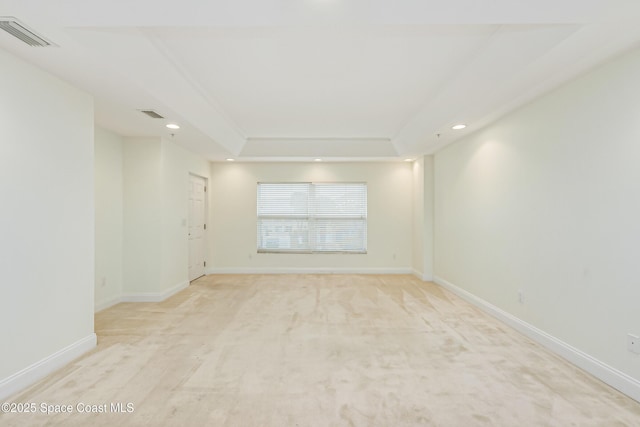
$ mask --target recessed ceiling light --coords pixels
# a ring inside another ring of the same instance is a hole
[[[451,127],[453,128],[451,129],[456,130],[460,130],[466,128],[466,124],[457,124]]]
[[[165,126],[168,128],[174,130],[180,129],[180,126],[176,124],[172,123],[170,123]]]
[[[406,162],[411,162],[414,160],[410,158],[407,158],[403,160]]]
[[[317,158],[313,160],[316,162],[320,162],[323,160],[319,158]]]
[[[231,158],[227,158],[226,161],[231,162],[235,161],[235,159]]]

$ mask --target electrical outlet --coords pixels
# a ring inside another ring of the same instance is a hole
[[[628,351],[640,354],[640,337],[637,336],[633,334],[628,334],[627,337],[627,345]]]
[[[524,290],[520,289],[519,291],[518,289],[518,300],[520,304],[524,304],[525,300]]]

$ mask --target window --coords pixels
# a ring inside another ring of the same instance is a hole
[[[257,196],[257,230],[258,252],[321,253],[339,252],[358,253],[366,253],[367,231],[367,183],[258,183]]]

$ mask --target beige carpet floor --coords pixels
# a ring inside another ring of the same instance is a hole
[[[16,402],[73,405],[72,414],[0,414],[1,426],[481,426],[640,426],[640,404],[612,389],[434,284],[422,282],[410,276],[330,275],[225,275],[200,278],[184,291],[161,303],[123,303],[97,314],[95,323],[99,341],[97,349],[11,399]],[[93,405],[97,411],[105,405],[106,413],[78,413],[78,403]],[[124,413],[111,413],[111,403],[120,403]]]

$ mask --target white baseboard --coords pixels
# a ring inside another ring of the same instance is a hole
[[[0,401],[4,400],[26,388],[43,378],[61,368],[95,347],[97,343],[97,338],[95,333],[91,333],[90,335],[25,368],[18,372],[0,381]]]
[[[206,270],[206,274],[412,274],[412,268],[332,268],[328,267],[310,268],[284,268],[274,267],[240,268],[219,268],[213,267]]]
[[[184,289],[186,289],[189,285],[189,281],[185,281],[174,286],[160,293],[131,293],[123,294],[121,298],[121,302],[159,302],[163,301]]]
[[[415,269],[412,269],[412,274],[419,279],[426,282],[430,282],[433,281],[433,276],[419,271]]]
[[[123,302],[122,297],[123,296],[118,296],[100,302],[95,304],[94,309],[94,313],[98,313],[99,312],[115,305],[119,303]]]
[[[435,276],[434,282],[496,318],[560,356],[633,399],[640,402],[640,381],[604,363],[593,357],[524,321],[442,278]]]

